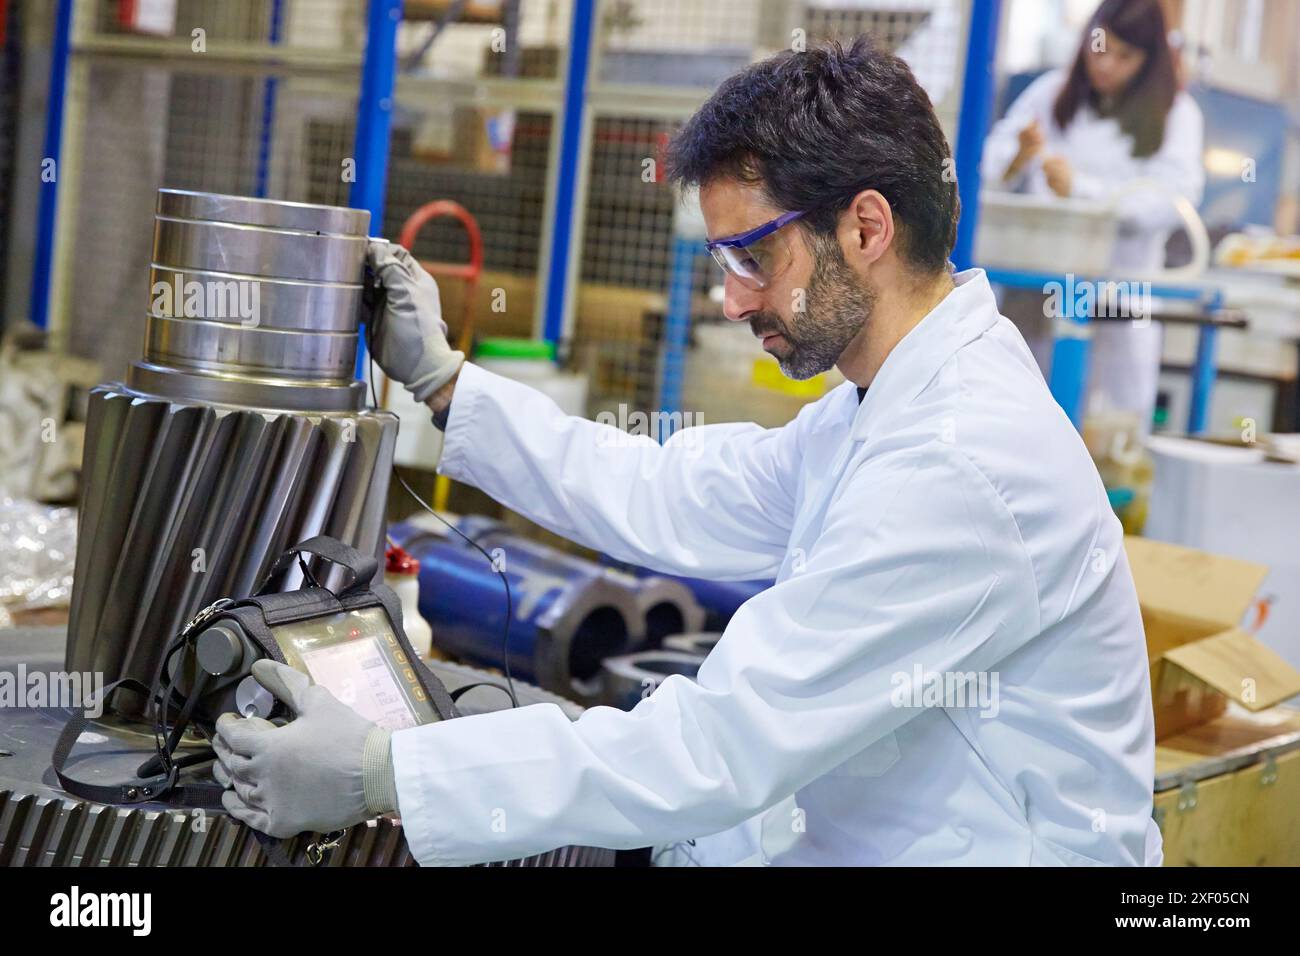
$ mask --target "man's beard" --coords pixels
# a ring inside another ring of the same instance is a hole
[[[783,373],[792,379],[805,380],[832,368],[869,319],[876,299],[874,290],[864,285],[848,266],[834,237],[815,236],[811,243],[815,264],[805,295],[804,310],[795,313],[789,324],[773,313],[762,313],[749,319],[754,335],[780,333],[788,341],[788,352],[777,360]]]

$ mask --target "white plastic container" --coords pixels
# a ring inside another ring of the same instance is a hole
[[[534,340],[493,338],[483,340],[478,344],[473,359],[474,363],[484,369],[530,386],[547,395],[567,414],[582,416],[586,414],[587,382],[585,376],[560,371],[555,362],[553,344]]]
[[[1109,270],[1118,230],[1118,218],[1111,208],[1091,201],[999,192],[983,192],[980,197],[979,220],[976,242],[976,263],[984,268],[1051,273],[1072,272],[1083,275],[1101,275]]]
[[[420,562],[399,546],[391,546],[387,549],[384,581],[397,595],[401,604],[403,620],[402,625],[414,651],[424,660],[429,660],[432,644],[432,631],[430,625],[423,617],[418,608]]]
[[[986,268],[1056,274],[1071,273],[1096,278],[1157,280],[1170,283],[1197,279],[1209,265],[1211,249],[1207,231],[1193,203],[1160,182],[1139,178],[1120,188],[1106,201],[988,191],[981,192],[975,255],[977,265]],[[1111,275],[1113,256],[1119,232],[1120,210],[1131,195],[1153,193],[1163,195],[1179,216],[1191,242],[1192,260],[1185,266],[1155,269],[1145,274]]]

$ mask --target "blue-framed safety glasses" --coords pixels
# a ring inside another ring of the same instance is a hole
[[[734,276],[745,286],[754,290],[763,290],[789,263],[789,247],[775,235],[780,229],[804,215],[806,211],[792,211],[780,216],[744,233],[707,242],[706,247],[714,259],[726,273]]]

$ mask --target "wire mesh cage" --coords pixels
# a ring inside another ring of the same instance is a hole
[[[575,356],[591,380],[591,412],[614,411],[622,404],[647,411],[668,410],[683,402],[694,421],[745,419],[776,426],[841,379],[834,372],[805,384],[784,379],[769,356],[755,353],[753,343],[722,320],[717,298],[722,274],[698,248],[679,244],[674,224],[675,197],[658,176],[667,139],[725,77],[767,55],[829,39],[845,41],[866,33],[907,61],[932,99],[950,137],[954,129],[965,24],[957,0],[825,0],[716,0],[707,4],[678,0],[608,0],[599,4],[596,61],[592,71],[595,114],[584,155],[587,189],[582,205],[580,284],[572,324]],[[674,354],[683,335],[665,333],[673,284],[690,290],[679,301],[685,307],[685,356]]]
[[[469,102],[427,103],[415,108],[400,100],[392,138],[384,227],[386,237],[398,239],[406,222],[430,202],[453,202],[463,208],[481,231],[483,263],[474,302],[475,328],[480,335],[531,336],[539,290],[540,252],[544,230],[544,209],[553,114],[504,106],[483,107]],[[464,264],[470,260],[470,244],[465,227],[448,217],[429,220],[414,235],[413,252],[423,263]],[[442,304],[453,338],[460,333],[459,318],[464,312],[465,285],[450,278],[439,281]]]
[[[794,386],[726,347],[715,293],[722,276],[698,247],[683,246],[676,226],[680,210],[673,192],[662,181],[662,161],[669,138],[727,74],[779,49],[867,32],[908,59],[951,132],[964,45],[958,0],[599,0],[577,168],[561,167],[558,153],[573,0],[407,0],[398,34],[396,84],[383,222],[371,227],[390,238],[419,210],[437,199],[459,204],[477,223],[482,235],[483,272],[471,305],[479,335],[538,335],[549,291],[551,257],[567,257],[576,280],[568,299],[563,351],[589,380],[589,414],[624,406],[668,410],[689,384],[700,377],[691,368],[740,370],[721,393],[687,387],[698,412],[714,418],[755,417],[771,425],[786,419],[833,380]],[[177,0],[173,19],[141,24],[117,0],[82,0],[69,85],[71,114],[81,130],[65,145],[65,183],[72,183],[60,219],[61,331],[70,350],[102,360],[107,375],[119,375],[140,348],[154,190],[160,185],[341,205],[348,203],[361,58],[365,49],[366,0]],[[427,222],[413,239],[420,260],[464,263],[469,255],[469,239],[453,222]],[[576,183],[570,247],[551,250],[557,183]],[[464,311],[466,289],[455,281],[443,281],[443,306],[453,331]]]
[[[95,0],[90,30],[94,35],[196,41],[195,30],[200,31],[204,44],[240,44],[261,43],[311,49],[361,49],[364,44],[366,0],[176,0],[175,5],[124,3],[119,0]]]
[[[99,358],[108,377],[117,377],[138,354],[144,330],[153,207],[158,186],[244,195],[346,204],[343,161],[352,153],[351,135],[331,135],[354,109],[346,88],[326,97],[300,93],[291,82],[280,83],[274,120],[264,117],[264,78],[181,73],[166,69],[96,63],[87,69],[85,130],[79,167],[73,248],[76,293],[68,300],[68,343],[74,353]],[[271,148],[263,123],[283,132]]]
[[[559,79],[571,16],[570,0],[501,0],[497,3],[407,2],[398,43],[398,78],[384,222],[385,236],[397,240],[409,222],[413,252],[423,262],[437,266],[443,310],[454,339],[459,337],[468,294],[478,336],[532,336],[543,300],[548,193],[554,182],[553,142],[564,91]],[[482,237],[482,268],[471,288],[460,273],[472,254],[468,229],[477,229]],[[423,221],[431,203],[454,204],[464,222],[443,214]]]
[[[108,377],[120,376],[137,354],[143,332],[154,191],[159,185],[346,206],[356,177],[354,151],[361,58],[365,48],[367,0],[178,0],[170,17],[145,19],[115,0],[82,0],[78,13],[70,72],[68,111],[74,135],[65,146],[66,184],[62,202],[58,333],[70,351],[99,358]],[[484,239],[484,275],[479,287],[480,328],[486,333],[531,335],[538,301],[553,126],[563,92],[556,80],[571,12],[569,0],[503,0],[498,5],[408,1],[397,41],[397,83],[383,220],[371,229],[396,240],[409,216],[433,199],[456,201],[479,221]],[[434,221],[420,231],[414,251],[425,261],[464,262],[467,238],[452,224]],[[463,291],[456,282],[444,282],[444,309],[455,328]]]
[[[398,53],[399,67],[403,72],[445,79],[475,79],[486,76],[529,80],[555,80],[559,75],[571,17],[571,0],[501,0],[468,4],[465,0],[406,0]]]

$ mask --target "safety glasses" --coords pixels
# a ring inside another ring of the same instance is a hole
[[[735,277],[749,289],[764,290],[771,281],[789,262],[789,248],[774,233],[804,215],[806,211],[792,211],[782,215],[742,234],[718,239],[705,243],[708,251],[725,272]]]

